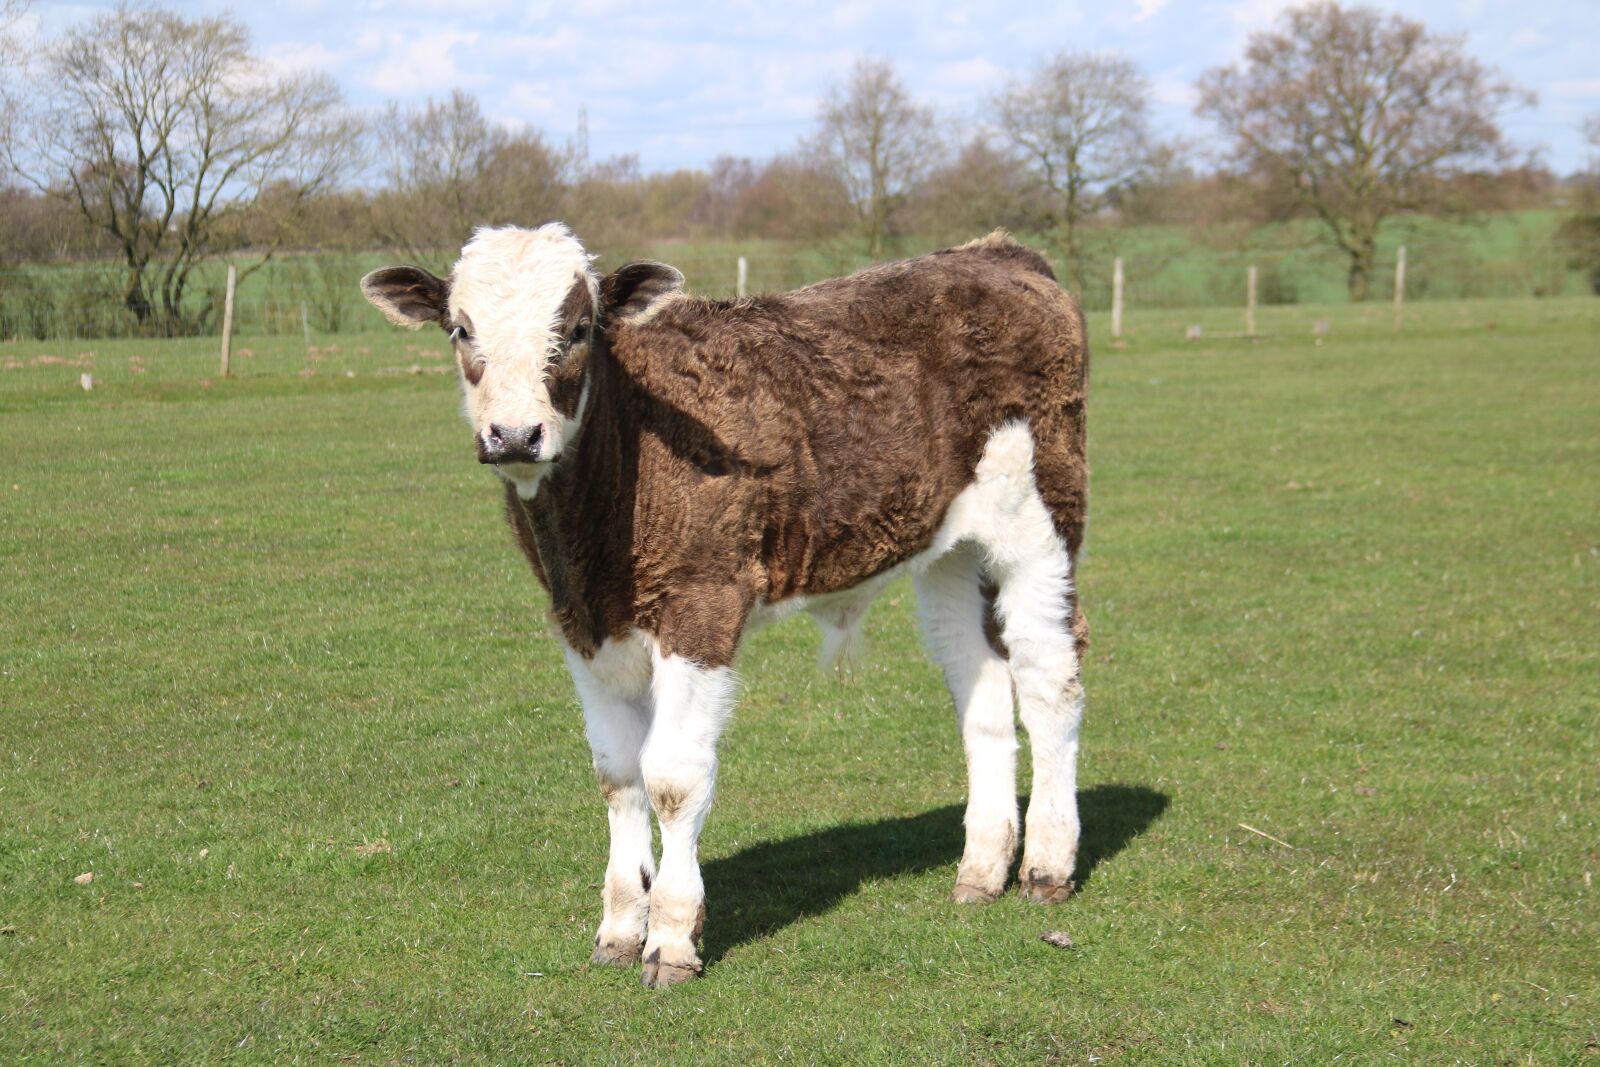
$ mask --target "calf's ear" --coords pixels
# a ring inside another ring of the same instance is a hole
[[[674,267],[658,262],[643,261],[625,265],[602,279],[600,285],[600,310],[602,317],[622,321],[639,318],[645,315],[662,299],[683,290],[685,276]]]
[[[420,268],[412,266],[386,267],[368,274],[360,282],[362,294],[394,324],[412,329],[418,329],[430,323],[446,326],[449,283]]]

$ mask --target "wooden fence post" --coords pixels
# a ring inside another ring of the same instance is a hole
[[[1406,248],[1403,244],[1398,247],[1396,263],[1394,289],[1394,329],[1399,330],[1402,326],[1405,279],[1406,257]]]
[[[1256,337],[1256,315],[1258,267],[1252,264],[1247,267],[1247,301],[1245,317],[1245,328],[1246,336],[1252,338]]]
[[[1122,333],[1124,298],[1124,269],[1122,257],[1117,257],[1114,261],[1113,286],[1112,325],[1112,337],[1116,339],[1121,337]]]
[[[736,295],[741,298],[747,295],[748,262],[746,256],[739,256],[737,262]]]
[[[236,267],[230,263],[227,270],[220,361],[220,375],[224,378],[230,377],[231,338],[232,335],[237,277]]]

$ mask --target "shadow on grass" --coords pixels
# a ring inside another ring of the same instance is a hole
[[[729,950],[809,916],[825,913],[868,881],[916,873],[959,862],[963,847],[962,806],[951,805],[913,816],[842,825],[783,840],[754,845],[731,856],[707,862],[702,871],[711,914],[706,925],[703,956],[709,962],[721,959]],[[1169,805],[1168,795],[1140,786],[1106,784],[1081,791],[1078,796],[1083,831],[1075,876],[1080,894],[1090,882],[1096,866],[1117,854],[1156,820]]]

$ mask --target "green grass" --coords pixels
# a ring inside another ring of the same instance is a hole
[[[1600,1047],[1600,925],[1593,879],[1600,866],[1600,300],[1423,305],[1398,339],[1383,308],[1265,309],[1266,341],[1180,339],[1188,321],[1236,330],[1237,312],[1135,316],[1120,348],[1097,317],[1091,412],[1094,514],[1081,579],[1093,630],[1082,780],[1086,833],[1080,895],[1051,911],[1009,897],[984,910],[951,905],[964,777],[947,695],[917,646],[908,587],[896,585],[869,617],[870,665],[847,687],[812,672],[815,635],[798,619],[753,638],[703,852],[710,895],[704,980],[659,994],[638,989],[637,974],[588,968],[606,834],[575,701],[489,477],[472,462],[439,338],[390,333],[343,338],[310,368],[294,339],[243,341],[237,381],[215,382],[212,341],[0,345],[0,1062],[1112,1063],[1591,1063]],[[1072,935],[1065,952],[1038,940],[1049,929]]]

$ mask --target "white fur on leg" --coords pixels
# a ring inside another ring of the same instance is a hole
[[[662,850],[660,869],[651,892],[648,934],[644,948],[645,985],[665,985],[694,976],[701,968],[695,945],[704,917],[704,889],[698,859],[698,839],[713,798],[717,765],[716,744],[732,710],[737,684],[730,668],[706,668],[678,656],[662,656],[657,649],[653,653],[654,720],[642,755],[643,780],[660,825]]]
[[[998,584],[996,605],[1022,720],[1030,735],[1033,770],[1032,794],[1026,820],[1021,874],[1025,892],[1041,900],[1063,899],[1069,891],[1080,836],[1076,796],[1076,765],[1083,700],[1075,644],[1070,629],[1073,590],[1070,558],[1038,491],[1033,468],[1033,439],[1025,423],[1013,423],[992,434],[977,472],[977,484],[1004,504],[995,508],[998,521],[994,529],[977,531],[974,538],[986,552],[986,568]]]
[[[642,646],[608,641],[592,662],[567,649],[567,663],[582,702],[595,771],[608,806],[610,846],[602,898],[604,914],[596,936],[595,962],[626,964],[637,961],[646,932],[650,891],[654,878],[650,816],[640,761],[650,722],[648,699],[648,658],[642,671],[634,660],[645,652]]]
[[[1003,891],[1016,850],[1018,823],[1015,777],[1016,739],[1011,678],[1005,661],[989,647],[983,629],[984,608],[977,559],[970,550],[960,550],[934,563],[916,582],[923,632],[931,653],[942,668],[955,703],[967,763],[969,787],[965,817],[966,841],[954,896],[965,903],[992,900]]]

